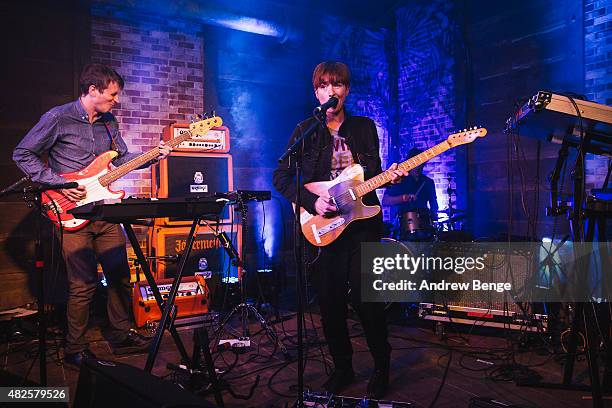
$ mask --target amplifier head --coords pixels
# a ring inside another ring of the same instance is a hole
[[[176,151],[211,153],[228,153],[230,149],[229,129],[223,126],[213,128],[205,134],[200,136],[196,136],[180,144],[173,150]],[[163,128],[163,139],[166,141],[177,138],[189,129],[189,124],[173,124]]]

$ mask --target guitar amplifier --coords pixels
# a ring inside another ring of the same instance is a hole
[[[201,136],[195,136],[190,139],[179,144],[173,151],[211,153],[227,153],[230,149],[230,144],[229,129],[223,126],[213,128],[208,132]],[[173,124],[163,128],[163,140],[167,141],[175,138],[186,132],[189,128],[189,124]]]
[[[221,276],[238,278],[240,274],[240,268],[232,265],[228,254],[213,231],[207,226],[198,226],[198,228],[190,255],[185,266],[184,276],[193,275],[197,272],[203,273],[211,279],[209,287],[214,288]],[[161,227],[157,226],[152,229],[150,242],[151,246],[149,253],[154,256],[161,257],[166,257],[166,260],[161,260],[153,264],[152,269],[157,278],[167,278],[174,277],[177,269],[177,259],[172,260],[172,258],[182,254],[186,248],[190,227]],[[220,224],[217,232],[224,232],[231,241],[237,252],[241,257],[242,241],[242,230],[240,225],[228,224]]]
[[[173,151],[166,159],[159,162],[152,169],[152,178],[153,196],[159,198],[176,198],[206,196],[219,192],[225,193],[233,190],[233,171],[232,156],[228,154],[208,154],[192,152],[188,153]],[[182,226],[191,225],[192,221],[175,217],[156,219],[156,225],[167,225]],[[230,222],[230,208],[226,207],[221,216],[223,222]]]
[[[432,297],[419,304],[419,316],[426,320],[446,322],[520,330],[535,331],[547,328],[547,315],[536,314],[531,310],[526,310],[526,315],[519,305],[505,292],[501,293],[492,291],[481,294],[474,291],[448,291],[443,293],[434,292]],[[526,251],[507,253],[502,250],[488,250],[486,254],[485,267],[482,271],[472,271],[468,277],[462,274],[451,273],[443,277],[447,282],[463,282],[475,279],[485,282],[511,282],[513,288],[520,292],[529,284],[536,272],[536,253]],[[448,243],[434,255],[441,257],[475,257],[483,255],[478,251],[474,251],[473,243]],[[530,309],[531,304],[524,304],[523,307]]]
[[[187,276],[182,278],[175,301],[177,309],[177,317],[189,317],[203,314],[209,312],[209,304],[210,292],[205,279],[193,276]],[[161,320],[161,311],[156,301],[150,286],[147,281],[140,281],[135,284],[133,290],[133,309],[135,321],[137,327],[142,327],[148,322]],[[155,280],[163,299],[167,299],[171,289],[173,279],[162,279]]]

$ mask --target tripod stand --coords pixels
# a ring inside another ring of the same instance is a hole
[[[232,309],[223,319],[214,337],[218,343],[221,333],[230,320],[235,314],[240,313],[242,326],[240,341],[243,345],[250,345],[249,315],[254,316],[259,322],[261,327],[272,341],[282,352],[284,356],[288,356],[287,349],[280,340],[276,332],[254,306],[247,303],[247,290],[246,286],[248,274],[245,265],[244,260],[247,248],[246,244],[247,230],[247,216],[248,212],[247,201],[244,194],[238,191],[234,202],[231,203],[235,205],[235,211],[240,213],[243,237],[242,244],[242,253],[243,259],[241,260],[230,239],[223,232],[219,233],[213,231],[230,257],[232,265],[243,267],[240,276],[240,296],[241,302]]]
[[[30,176],[25,176],[0,192],[0,197],[15,194],[22,194],[23,199],[29,208],[35,208],[36,214],[34,222],[35,237],[34,248],[34,275],[37,281],[38,291],[36,295],[38,307],[38,335],[39,373],[40,383],[43,387],[47,385],[46,346],[46,338],[47,326],[45,316],[45,310],[44,273],[45,265],[43,257],[43,252],[41,236],[41,220],[43,216],[41,205],[41,195],[48,190],[58,190],[66,188],[74,188],[78,186],[76,182],[71,182],[60,185],[42,185],[38,187],[27,187],[19,189],[22,184],[30,180]],[[59,212],[56,207],[55,212]]]

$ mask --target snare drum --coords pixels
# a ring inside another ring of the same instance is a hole
[[[413,211],[409,211],[399,215],[401,238],[403,240],[431,240],[433,237],[433,228],[432,223],[428,209],[420,209]]]

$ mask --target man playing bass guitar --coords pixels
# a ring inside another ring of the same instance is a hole
[[[117,121],[110,111],[119,101],[119,95],[124,86],[124,81],[116,71],[109,67],[99,64],[90,64],[84,68],[79,80],[80,96],[77,100],[54,108],[45,113],[14,150],[13,159],[21,170],[30,176],[33,181],[56,186],[68,182],[61,174],[80,171],[103,153],[112,150],[116,152],[113,164],[119,166],[141,155],[141,153],[130,153],[119,132]],[[108,335],[114,354],[122,354],[145,351],[150,342],[131,329],[128,307],[130,303],[129,271],[124,235],[119,225],[96,220],[77,230],[63,231],[62,250],[66,265],[69,288],[67,311],[67,330],[65,352],[65,362],[79,366],[84,359],[96,357],[89,350],[86,335],[90,308],[97,282],[97,261],[102,265],[108,284],[107,308],[110,326]],[[84,184],[75,188],[62,190],[60,195],[66,203],[83,201],[88,193]],[[143,168],[166,157],[172,149],[161,141],[159,145],[157,157],[140,167]],[[46,163],[42,160],[45,154],[47,158]]]

